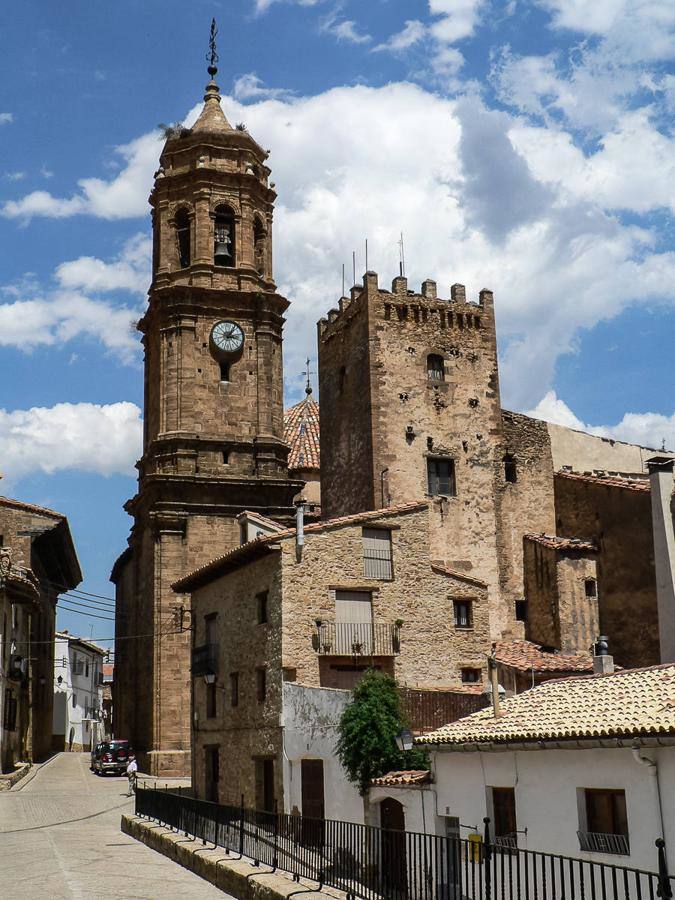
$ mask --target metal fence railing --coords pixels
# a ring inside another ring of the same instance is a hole
[[[397,624],[365,622],[322,622],[317,627],[317,631],[313,637],[316,652],[322,655],[359,657],[388,656],[397,655],[400,651],[400,630]]]
[[[667,874],[663,840],[656,841],[653,872],[589,860],[498,846],[491,842],[488,818],[483,838],[464,839],[383,829],[341,821],[310,819],[303,816],[253,811],[244,807],[228,806],[195,799],[187,794],[137,787],[135,815],[152,819],[197,840],[223,848],[226,853],[250,858],[255,865],[263,864],[309,880],[344,891],[350,900],[524,900],[657,900],[672,900],[675,878]]]

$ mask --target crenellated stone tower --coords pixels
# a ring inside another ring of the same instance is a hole
[[[176,595],[170,587],[178,578],[240,544],[238,516],[245,509],[282,519],[293,514],[292,499],[303,483],[289,479],[283,417],[282,329],[288,301],[277,293],[272,274],[272,222],[275,193],[269,182],[268,155],[243,127],[232,128],[223,111],[212,59],[203,110],[192,128],[175,128],[168,134],[150,197],[153,225],[153,273],[148,309],[139,324],[145,352],[144,441],[137,495],[124,507],[135,518],[128,547],[116,563],[111,577],[117,587],[115,710],[115,735],[130,739],[140,753],[142,770],[158,774],[188,774],[190,765],[190,636],[189,598]]]

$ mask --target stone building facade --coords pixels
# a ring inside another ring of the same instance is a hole
[[[193,616],[194,782],[198,796],[238,803],[242,792],[246,803],[267,809],[273,800],[283,803],[283,682],[292,682],[307,688],[350,688],[371,665],[394,675],[401,686],[429,690],[483,690],[489,633],[488,586],[474,578],[435,564],[430,555],[430,504],[424,501],[307,525],[301,543],[294,528],[248,543],[184,578],[175,587],[180,592],[191,591]],[[238,777],[214,779],[213,772],[225,766]],[[273,796],[264,785],[272,772],[274,785]],[[374,554],[373,543],[379,539],[384,550]]]
[[[54,685],[54,641],[57,598],[63,591],[77,587],[82,576],[66,517],[53,510],[3,497],[0,501],[0,672],[0,771],[10,771],[18,760],[38,761],[47,757],[52,749],[52,724]]]
[[[647,461],[655,451],[551,425],[501,408],[493,293],[483,289],[474,302],[467,302],[464,286],[454,284],[447,299],[439,297],[435,281],[425,280],[419,291],[409,289],[406,278],[395,277],[390,291],[378,287],[378,274],[366,271],[362,282],[318,323],[321,434],[328,436],[322,447],[321,496],[323,514],[338,516],[427,496],[431,504],[433,557],[488,584],[491,640],[531,640],[566,652],[587,651],[600,631],[610,636],[612,650],[621,666],[658,663],[658,623]],[[543,547],[559,538],[570,541],[567,551]],[[547,562],[557,574],[545,585],[540,582]],[[583,592],[594,579],[596,594],[587,598]],[[577,552],[584,542],[595,549],[586,556]]]
[[[224,114],[217,86],[213,80],[207,86],[203,111],[192,128],[171,130],[164,146],[150,199],[153,219],[153,275],[147,311],[139,323],[145,352],[144,441],[137,494],[125,507],[134,520],[128,547],[116,563],[111,576],[117,591],[115,710],[117,736],[130,739],[139,752],[141,768],[152,773],[184,774],[189,771],[190,738],[189,599],[172,593],[171,584],[187,572],[240,543],[239,514],[245,510],[282,519],[293,514],[292,499],[303,483],[289,478],[283,430],[282,331],[287,301],[277,293],[272,274],[272,223],[274,195],[266,153],[246,130],[231,127]]]

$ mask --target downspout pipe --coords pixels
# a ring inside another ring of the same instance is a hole
[[[659,837],[665,841],[664,826],[658,763],[650,758],[646,756],[641,755],[639,742],[635,741],[631,751],[635,762],[646,768],[654,780],[654,785],[658,814],[660,829],[660,833]],[[667,845],[663,848],[666,855],[666,863],[668,863],[667,854]]]

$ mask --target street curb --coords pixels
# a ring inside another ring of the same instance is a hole
[[[222,890],[241,900],[282,900],[300,894],[307,898],[318,897],[345,898],[346,894],[336,890],[313,890],[311,884],[303,879],[300,883],[291,881],[291,876],[270,871],[266,872],[246,861],[228,858],[223,848],[207,849],[198,841],[188,838],[165,827],[134,816],[123,814],[121,818],[121,831],[181,865]]]

